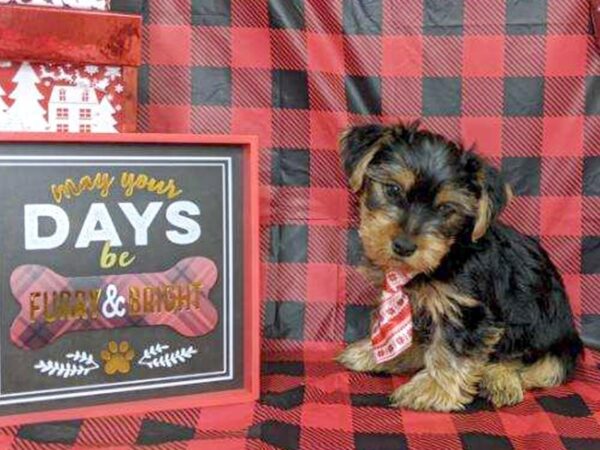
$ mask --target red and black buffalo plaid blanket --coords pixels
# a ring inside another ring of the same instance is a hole
[[[4,428],[0,443],[8,448],[43,449],[151,447],[157,449],[358,449],[362,450],[435,449],[600,450],[600,357],[590,352],[575,381],[563,387],[528,394],[523,404],[497,411],[480,401],[461,414],[419,413],[388,408],[387,394],[405,378],[348,373],[331,360],[344,344],[367,334],[366,312],[376,293],[357,272],[360,250],[356,231],[357,213],[340,168],[336,146],[337,134],[345,125],[422,117],[425,127],[477,144],[480,152],[506,171],[517,196],[504,218],[525,233],[538,237],[562,272],[586,343],[600,346],[600,55],[590,34],[587,0],[151,0],[141,3],[144,19],[144,63],[140,72],[140,131],[154,132],[258,134],[261,146],[262,354],[262,396],[253,404]],[[139,2],[115,0],[112,5],[135,9]]]

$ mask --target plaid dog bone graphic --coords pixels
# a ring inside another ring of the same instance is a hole
[[[41,265],[25,265],[17,267],[11,275],[10,282],[12,292],[21,309],[11,326],[11,339],[16,346],[26,349],[38,349],[71,332],[138,326],[167,326],[187,337],[206,335],[215,328],[218,321],[218,314],[214,306],[208,299],[209,292],[217,280],[217,268],[212,260],[202,257],[191,257],[182,260],[166,272],[66,278]]]

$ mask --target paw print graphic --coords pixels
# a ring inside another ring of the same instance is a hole
[[[134,356],[134,350],[132,349],[127,341],[123,341],[118,344],[114,341],[110,341],[108,344],[107,349],[101,351],[101,357],[104,362],[104,370],[106,374],[111,375],[118,373],[126,374],[130,372],[131,368],[131,361]]]

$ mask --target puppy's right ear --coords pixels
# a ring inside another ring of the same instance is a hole
[[[358,192],[363,185],[365,173],[369,164],[380,148],[378,141],[382,138],[385,127],[380,125],[373,124],[369,125],[358,126],[349,128],[342,133],[339,140],[343,165],[346,174],[349,180],[349,185],[353,192]]]

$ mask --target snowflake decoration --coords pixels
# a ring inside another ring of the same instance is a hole
[[[45,81],[44,84],[44,86],[48,87],[52,84],[48,81]]]
[[[124,88],[121,84],[117,84],[114,89],[118,93],[122,93],[124,89]]]
[[[121,105],[116,105],[115,108],[116,111],[121,111],[122,108]]]
[[[98,66],[94,65],[86,65],[84,71],[90,75],[94,75],[98,73],[99,71],[99,70]]]
[[[92,86],[92,81],[87,78],[76,75],[75,78],[75,85],[81,87],[86,87],[88,88]]]
[[[96,82],[94,87],[101,91],[105,91],[107,88],[109,84],[109,80],[105,78],[102,79]]]
[[[73,76],[70,75],[66,73],[62,67],[58,69],[58,74],[55,79],[69,82],[73,82]]]
[[[108,94],[108,97],[109,101],[113,101],[114,100],[114,96],[112,94]]]
[[[107,66],[105,69],[105,76],[109,78],[110,78],[111,81],[121,76],[121,68],[119,67]]]

